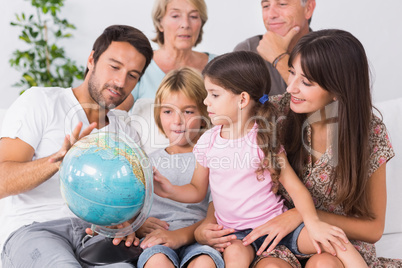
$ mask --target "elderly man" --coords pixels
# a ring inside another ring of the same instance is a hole
[[[288,74],[288,64],[289,53],[293,48],[299,39],[310,31],[309,25],[316,5],[316,0],[261,0],[263,20],[267,32],[263,35],[258,35],[247,39],[237,45],[234,49],[235,51],[244,50],[258,52],[267,62],[271,78],[271,88],[270,95],[276,95],[286,92]]]

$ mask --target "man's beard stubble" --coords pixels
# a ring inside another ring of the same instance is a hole
[[[113,103],[107,104],[105,99],[102,95],[101,93],[108,88],[111,88],[116,91],[120,93],[124,90],[123,89],[114,85],[105,84],[100,91],[99,88],[101,87],[97,82],[95,72],[96,68],[94,68],[91,74],[91,76],[88,82],[88,87],[89,93],[91,97],[101,108],[105,109],[110,110],[120,105],[127,97],[127,96],[123,99],[121,99],[115,103]]]

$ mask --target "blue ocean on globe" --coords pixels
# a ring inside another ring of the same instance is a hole
[[[115,134],[105,133],[99,133],[97,134],[92,134],[80,140],[68,151],[61,165],[60,172],[61,192],[68,206],[72,212],[80,218],[90,223],[102,226],[109,226],[119,224],[131,219],[138,214],[144,203],[145,195],[145,186],[144,175],[141,164],[141,160],[135,150],[141,150],[134,144],[130,144],[127,140],[122,138]]]

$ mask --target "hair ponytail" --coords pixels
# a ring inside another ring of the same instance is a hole
[[[255,106],[255,121],[258,126],[257,139],[258,145],[263,152],[265,157],[261,162],[259,167],[256,172],[257,174],[257,179],[264,179],[260,177],[263,174],[264,170],[268,170],[271,174],[272,183],[272,190],[275,194],[277,192],[279,185],[279,178],[281,171],[281,167],[279,161],[278,154],[280,151],[281,146],[279,140],[277,128],[277,116],[278,112],[274,105],[268,101],[262,104],[258,101]]]

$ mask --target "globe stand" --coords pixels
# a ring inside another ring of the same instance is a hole
[[[79,259],[84,263],[90,265],[106,265],[116,263],[120,263],[124,262],[136,264],[139,256],[142,252],[142,249],[138,246],[134,246],[126,247],[123,240],[118,246],[113,244],[111,238],[102,237],[102,240],[101,240],[86,247],[79,253]]]

